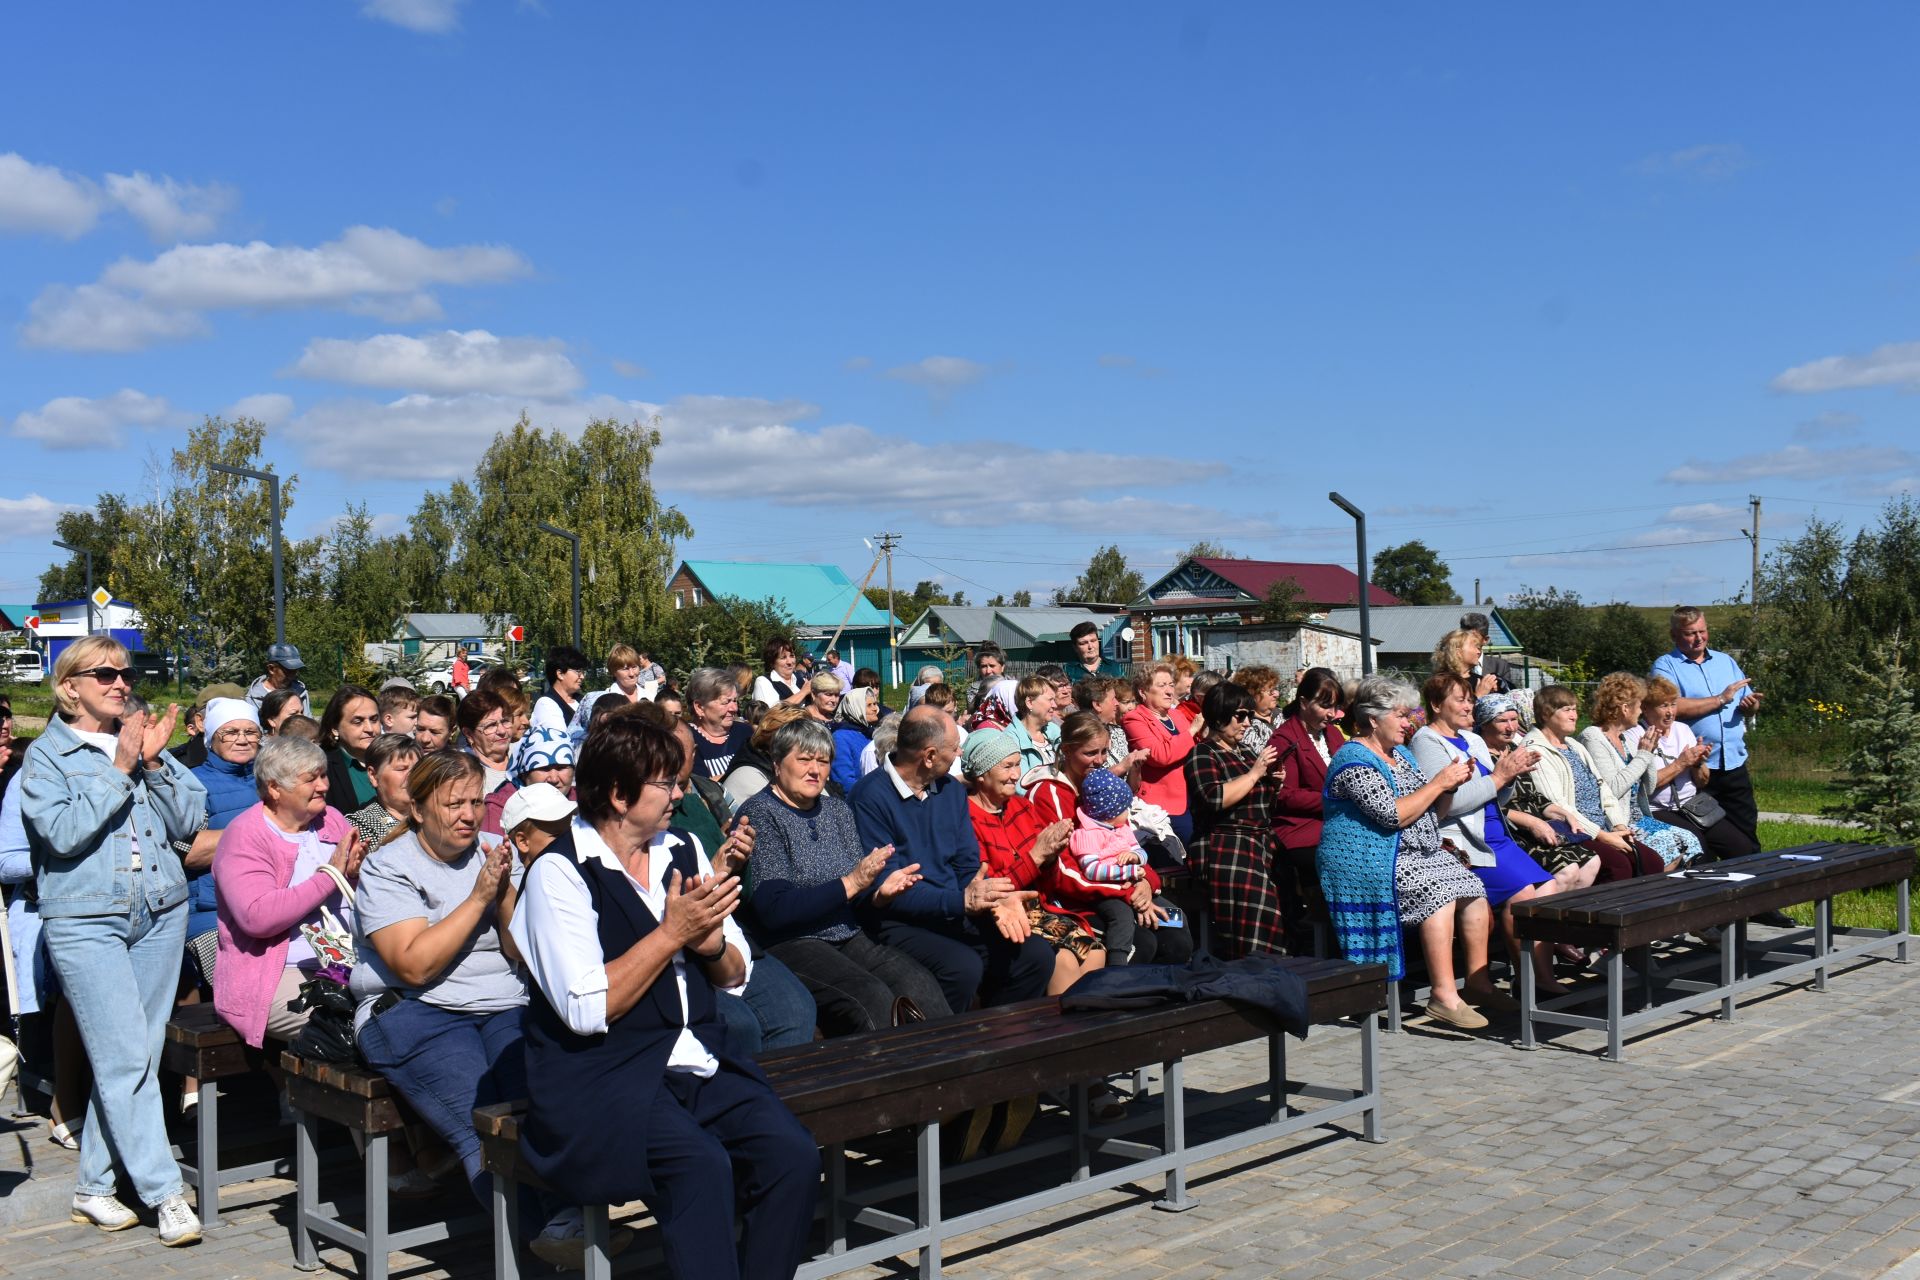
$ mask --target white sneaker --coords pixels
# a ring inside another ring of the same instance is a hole
[[[75,1194],[72,1201],[70,1217],[76,1223],[89,1224],[110,1232],[128,1229],[138,1223],[137,1215],[110,1195]]]
[[[178,1247],[199,1242],[202,1237],[202,1225],[196,1214],[189,1208],[183,1195],[176,1195],[166,1199],[158,1208],[157,1215],[160,1242],[167,1247]]]

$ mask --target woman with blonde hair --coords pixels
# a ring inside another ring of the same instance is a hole
[[[1660,674],[1648,678],[1641,706],[1641,723],[1628,729],[1621,740],[1631,749],[1650,751],[1660,769],[1651,781],[1652,816],[1698,835],[1707,853],[1717,860],[1745,856],[1759,851],[1758,844],[1727,820],[1717,801],[1703,791],[1711,777],[1707,761],[1712,751],[1677,714],[1681,694],[1677,686]]]
[[[1663,869],[1663,857],[1636,841],[1625,801],[1602,784],[1590,752],[1574,735],[1579,718],[1578,697],[1564,685],[1550,685],[1537,692],[1534,707],[1538,725],[1520,743],[1538,752],[1541,760],[1532,777],[1538,793],[1570,820],[1567,841],[1599,855],[1599,883],[1658,873]]]
[[[1477,632],[1457,628],[1444,634],[1433,650],[1432,667],[1434,672],[1448,672],[1460,676],[1467,681],[1470,694],[1476,698],[1498,692],[1499,677],[1482,671],[1481,662],[1484,638]]]
[[[1617,671],[1601,679],[1592,696],[1592,723],[1577,735],[1586,748],[1603,787],[1627,802],[1629,823],[1638,839],[1661,854],[1669,871],[1696,859],[1702,854],[1702,842],[1692,831],[1666,823],[1652,816],[1654,786],[1662,769],[1652,751],[1639,749],[1626,736],[1638,726],[1647,686],[1639,676]]]
[[[1278,715],[1281,701],[1279,675],[1273,668],[1257,664],[1241,667],[1229,680],[1244,690],[1251,699],[1251,717],[1240,740],[1241,749],[1257,756],[1266,747],[1278,725]]]
[[[178,1165],[172,1156],[158,1080],[159,1051],[180,978],[187,915],[185,874],[173,842],[190,840],[206,807],[206,788],[165,751],[179,715],[177,705],[158,718],[129,709],[134,675],[127,649],[109,637],[89,636],[71,643],[58,657],[51,676],[57,712],[25,754],[21,812],[35,873],[35,887],[46,950],[72,1008],[95,1079],[81,1140],[76,1191],[69,1210],[74,1220],[114,1232],[132,1227],[139,1219],[116,1198],[116,1159],[144,1203],[157,1210],[160,1243],[176,1247],[200,1240],[201,1224],[186,1200]]]

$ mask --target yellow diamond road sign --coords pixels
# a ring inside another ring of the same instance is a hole
[[[112,598],[109,592],[103,587],[97,587],[89,598],[96,608],[106,608],[110,603]]]

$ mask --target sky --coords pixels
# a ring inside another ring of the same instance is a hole
[[[936,580],[973,598],[1063,585],[1110,541],[1151,579],[1201,537],[1251,558],[1352,562],[1352,522],[1326,500],[1335,489],[1367,512],[1373,550],[1418,537],[1443,555],[1464,598],[1549,586],[1643,604],[1731,599],[1748,586],[1748,496],[1761,495],[1763,549],[1819,516],[1855,528],[1920,477],[1920,178],[1909,161],[1919,9],[1853,5],[1844,22],[1781,3],[1644,7],[1088,3],[639,5],[493,0],[370,0],[160,5],[125,3],[8,6],[0,19],[0,351],[0,600],[31,601],[59,512],[143,488],[151,469],[204,415],[246,413],[268,423],[267,461],[300,479],[288,534],[309,537],[362,501],[390,531],[518,418],[572,431],[596,417],[659,422],[656,488],[692,520],[691,558],[831,561],[864,576],[873,533],[899,532],[895,581]]]

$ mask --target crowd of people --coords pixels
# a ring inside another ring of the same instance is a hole
[[[1743,733],[1759,699],[1729,655],[1711,650],[1699,610],[1678,609],[1672,650],[1647,674],[1613,673],[1594,688],[1585,729],[1571,689],[1524,689],[1485,653],[1484,619],[1471,614],[1437,646],[1430,677],[1342,680],[1329,669],[1204,671],[1184,657],[1127,668],[1103,653],[1091,622],[1074,630],[1075,660],[1014,676],[997,646],[979,647],[967,689],[927,666],[892,708],[877,674],[772,638],[759,667],[699,668],[677,682],[625,644],[605,655],[606,688],[588,689],[594,663],[569,645],[549,649],[538,694],[497,663],[468,688],[423,697],[404,680],[334,688],[315,718],[297,649],[275,644],[253,686],[211,685],[184,713],[139,702],[125,649],[105,636],[72,642],[53,667],[57,715],[25,751],[0,805],[0,859],[25,1010],[64,1010],[53,1040],[53,1137],[80,1151],[73,1217],[111,1231],[134,1225],[114,1165],[173,1246],[200,1236],[169,1146],[157,1065],[163,1027],[178,1002],[206,999],[249,1045],[302,1044],[315,1016],[314,984],[345,982],[359,1058],[386,1076],[431,1131],[388,1170],[396,1194],[420,1193],[457,1168],[484,1199],[474,1106],[526,1097],[525,1155],[542,1182],[535,1252],[577,1262],[581,1205],[645,1198],[661,1221],[674,1275],[786,1275],[803,1255],[820,1163],[810,1138],[779,1104],[754,1060],[772,1050],[1062,992],[1101,967],[1188,961],[1198,941],[1180,905],[1204,906],[1216,957],[1302,951],[1325,929],[1339,954],[1405,974],[1409,945],[1425,960],[1434,1020],[1472,1030],[1515,1005],[1492,979],[1495,938],[1550,990],[1580,957],[1520,945],[1510,908],[1531,898],[1758,849]],[[1018,1142],[1026,1115],[1007,1108],[996,1136],[968,1125],[967,1149]],[[737,1251],[720,1260],[738,1201],[745,1215]],[[1103,1115],[1125,1103],[1094,1081]]]

